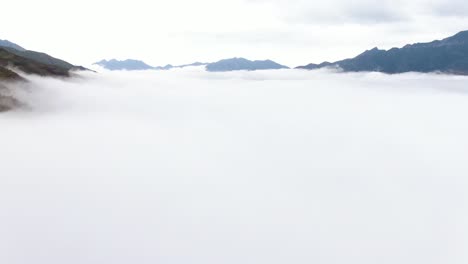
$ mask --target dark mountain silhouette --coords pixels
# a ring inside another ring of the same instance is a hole
[[[253,71],[258,70],[281,69],[287,69],[288,67],[277,63],[273,61],[269,60],[259,61],[260,60],[252,61],[248,60],[244,58],[234,58],[230,59],[226,59],[213,63],[208,64],[206,67],[207,71],[216,72],[236,71],[241,70]]]
[[[80,66],[75,66],[65,61],[53,57],[47,54],[33,51],[27,50],[16,44],[9,41],[0,41],[0,79],[20,79],[20,76],[14,71],[15,69],[28,74],[35,74],[43,76],[50,76],[69,77],[70,71],[79,70],[87,70]]]
[[[464,75],[468,74],[468,31],[463,31],[451,37],[442,40],[438,40],[427,43],[419,43],[405,46],[402,48],[393,48],[387,51],[376,48],[366,51],[356,57],[351,59],[347,59],[331,63],[327,62],[320,64],[312,64],[296,67],[299,69],[307,69],[312,70],[327,67],[331,67],[338,68],[346,72],[374,71],[392,74],[408,72],[421,72],[425,73],[434,72],[439,72]]]
[[[46,54],[27,51],[25,54],[17,50],[13,51],[9,48],[4,48],[0,47],[0,67],[1,68],[0,78],[7,79],[19,78],[18,74],[14,72],[15,69],[28,74],[34,74],[43,76],[70,77],[70,71],[75,70],[83,70],[85,68],[72,65],[61,60],[56,59]]]
[[[71,71],[80,70],[88,70],[80,66],[75,66],[67,62],[55,58],[47,54],[33,51],[27,50],[18,45],[8,41],[0,41],[0,112],[6,111],[23,105],[11,94],[7,84],[14,81],[27,81],[22,76],[21,78],[22,73],[54,77],[70,77]]]

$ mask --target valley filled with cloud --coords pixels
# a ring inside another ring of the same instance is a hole
[[[414,264],[465,263],[468,232],[466,207],[468,180],[468,125],[465,120],[468,109],[467,77],[432,74],[335,73],[327,70],[309,71],[293,70],[211,73],[195,68],[161,71],[81,73],[71,80],[27,76],[29,83],[9,84],[15,96],[26,107],[0,115],[2,144],[0,190],[0,262],[11,264],[92,264],[157,263],[161,264],[196,263],[210,264],[269,263],[371,264],[378,263]]]

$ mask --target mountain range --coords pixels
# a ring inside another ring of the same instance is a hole
[[[304,66],[295,67],[299,69],[313,70],[323,68],[334,68],[344,72],[379,72],[391,74],[410,72],[420,72],[424,73],[437,72],[452,74],[468,75],[468,31],[462,31],[453,36],[440,40],[424,43],[409,44],[401,48],[393,48],[389,50],[383,50],[376,48],[370,49],[355,57],[334,62],[324,62],[317,64],[312,63]],[[152,67],[140,61],[131,60],[119,61],[114,60],[97,62],[97,64],[111,70],[140,70],[145,69],[168,70],[174,68],[181,68],[191,66],[205,66],[207,71],[214,72],[221,72],[243,70],[252,71],[256,70],[287,69],[288,67],[269,60],[260,61],[258,60],[253,61],[242,58],[231,58],[212,63],[196,63],[188,65],[175,66],[169,65],[162,67]]]
[[[279,69],[287,69],[288,67],[269,60],[260,61],[258,60],[253,61],[242,58],[231,58],[212,63],[205,63],[197,62],[190,64],[176,66],[170,65],[153,67],[142,61],[129,59],[125,60],[118,60],[114,59],[110,60],[104,60],[94,63],[94,64],[109,70],[126,70],[130,71],[137,70],[168,70],[176,68],[182,68],[194,66],[205,66],[207,71],[214,72],[221,72],[243,70],[253,71],[256,70]]]
[[[364,71],[373,72],[379,72],[391,74],[410,72],[420,72],[424,73],[435,72],[454,74],[468,75],[468,31],[462,31],[455,35],[441,40],[437,40],[427,43],[418,43],[405,46],[401,48],[393,48],[389,50],[381,50],[377,48],[368,50],[354,58],[339,61],[331,63],[329,62],[324,62],[320,64],[309,64],[305,66],[299,66],[298,69],[306,69],[311,70],[323,68],[336,68],[345,72],[360,72]]]
[[[151,66],[142,61],[133,59],[121,60],[112,59],[110,60],[102,60],[98,62],[94,63],[94,65],[97,65],[109,70],[148,70],[153,69],[155,68]]]
[[[253,61],[242,58],[233,58],[231,59],[227,59],[221,60],[217,62],[206,65],[206,70],[212,72],[222,72],[231,71],[246,70],[248,71],[263,70],[289,69],[289,67],[279,64],[271,60],[257,60]]]
[[[300,69],[312,70],[323,68],[334,68],[346,72],[376,71],[391,74],[409,72],[438,72],[454,74],[468,75],[468,31],[462,31],[453,36],[440,40],[424,43],[419,43],[407,45],[401,48],[393,48],[389,50],[383,50],[376,48],[370,49],[355,57],[334,62],[325,62],[318,64],[313,63],[295,68]],[[28,50],[8,40],[0,40],[0,79],[22,79],[16,70],[29,74],[35,74],[45,76],[54,76],[65,77],[69,76],[71,71],[78,70],[87,70],[83,67],[74,65],[44,53]],[[243,58],[230,58],[211,63],[204,63],[198,62],[190,64],[176,66],[170,65],[154,67],[138,60],[104,60],[94,63],[110,70],[165,70],[195,66],[205,66],[206,70],[212,72],[219,72],[243,70],[251,71],[273,69],[284,69],[289,68],[270,60],[250,60]]]

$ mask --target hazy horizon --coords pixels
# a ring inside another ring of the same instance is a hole
[[[228,0],[224,1],[206,0],[197,1],[179,0],[175,1],[123,0],[108,2],[85,0],[71,6],[69,2],[54,0],[35,1],[27,0],[8,2],[8,10],[21,10],[21,19],[18,19],[17,12],[3,12],[0,20],[5,26],[0,33],[0,39],[6,39],[33,50],[42,51],[75,64],[88,65],[102,59],[139,59],[156,66],[171,64],[187,64],[197,61],[212,62],[223,58],[244,57],[251,59],[270,59],[291,67],[353,57],[366,50],[375,47],[386,49],[412,43],[430,41],[447,37],[468,28],[468,6],[465,1],[457,0],[446,1],[438,0],[429,2],[421,0],[405,1],[380,1],[378,5],[368,0],[361,0],[352,2],[341,0],[322,1],[244,0]]]

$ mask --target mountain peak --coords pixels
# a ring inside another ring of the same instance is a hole
[[[370,55],[378,53],[383,51],[376,47],[372,48],[374,49],[367,50],[360,55],[358,56],[369,55]]]
[[[102,60],[98,62],[94,63],[94,65],[96,65],[100,66],[109,70],[146,70],[153,69],[153,67],[140,60],[129,59],[123,60],[112,59],[110,60]]]
[[[464,30],[466,31],[461,31],[453,36],[454,37],[459,37],[468,38],[468,30]]]
[[[441,42],[444,43],[453,44],[460,43],[464,42],[462,43],[468,42],[468,31],[461,31],[453,36],[442,40]]]
[[[27,50],[17,44],[14,43],[7,40],[0,40],[0,47],[4,47],[11,48],[21,51],[25,51]]]
[[[287,69],[288,67],[277,63],[271,60],[257,60],[253,61],[243,58],[236,57],[234,58],[221,60],[217,62],[208,64],[206,67],[207,71],[218,72],[232,71],[245,70],[249,71],[262,70],[283,69]]]

